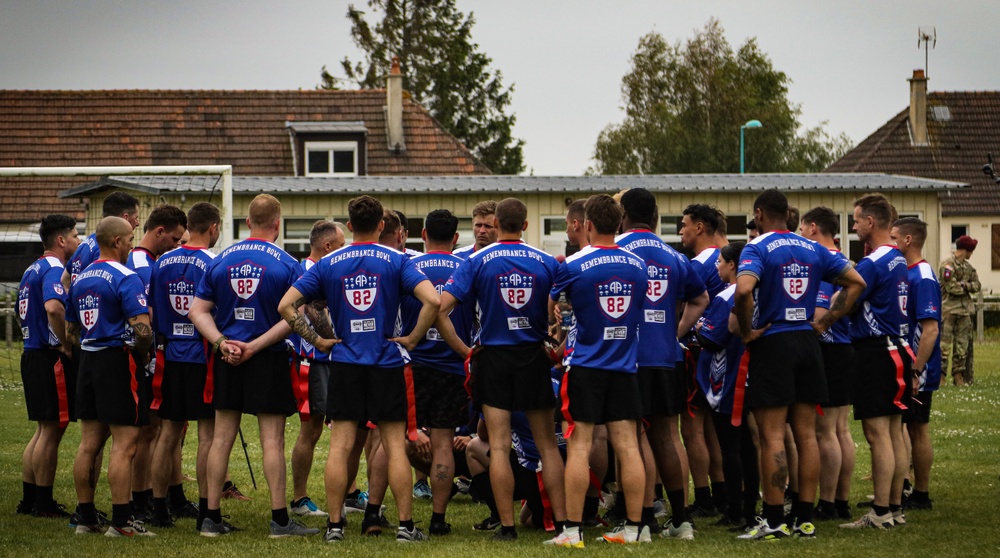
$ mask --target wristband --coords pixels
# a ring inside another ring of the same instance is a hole
[[[222,335],[213,344],[213,353],[218,352],[219,352],[220,349],[223,342],[229,340],[228,336]]]

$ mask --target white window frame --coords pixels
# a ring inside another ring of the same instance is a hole
[[[359,149],[358,142],[354,141],[327,141],[323,142],[307,141],[304,146],[304,170],[305,176],[358,176],[358,153]],[[309,154],[312,152],[323,152],[325,150],[328,154],[330,172],[324,173],[315,173],[309,171]],[[349,172],[337,172],[333,170],[333,152],[341,152],[348,151],[352,152],[353,158],[353,171]]]
[[[553,256],[566,255],[568,244],[566,216],[562,215],[555,216],[549,215],[541,217],[540,244],[539,248]],[[549,227],[550,233],[546,234],[546,222],[554,223]],[[552,249],[558,245],[558,249]]]

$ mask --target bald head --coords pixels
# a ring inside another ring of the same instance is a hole
[[[122,217],[110,216],[102,219],[98,224],[96,231],[96,238],[103,258],[114,259],[123,263],[127,260],[128,254],[131,249],[134,235],[132,225]]]

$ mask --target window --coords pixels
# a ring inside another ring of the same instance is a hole
[[[284,242],[283,249],[300,261],[308,256],[311,250],[309,237],[313,224],[319,219],[284,219]]]
[[[424,225],[424,217],[407,217],[407,240],[405,244],[405,249],[410,249],[422,252],[425,250],[425,246],[421,236]]]
[[[347,142],[306,142],[305,153],[306,176],[334,176],[338,175],[351,176],[358,176],[358,142],[345,141]]]
[[[680,252],[690,255],[681,244],[680,227],[683,215],[667,215],[660,218],[660,228],[659,235],[663,241]]]
[[[962,236],[968,235],[968,225],[951,225],[951,233],[950,240],[953,247],[957,240]]]
[[[550,216],[548,217],[542,217],[542,226],[541,249],[547,253],[554,256],[563,255],[570,255],[570,248],[566,234],[567,229],[566,216]]]
[[[457,231],[459,235],[458,243],[455,248],[471,245],[475,243],[475,236],[473,228],[473,222],[471,217],[458,217],[458,227]]]

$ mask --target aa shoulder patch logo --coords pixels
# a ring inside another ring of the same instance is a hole
[[[620,279],[616,277],[612,277],[606,281],[596,285],[600,306],[603,313],[613,320],[617,321],[629,310],[632,299],[633,284]]]
[[[670,267],[662,266],[654,262],[647,262],[647,268],[648,284],[646,298],[651,302],[656,303],[667,294],[669,286]]]
[[[506,305],[513,309],[518,310],[530,302],[532,295],[535,276],[530,274],[523,273],[517,270],[514,270],[506,274],[498,275],[497,280],[501,297]]]
[[[167,290],[170,307],[178,314],[182,316],[187,316],[192,302],[195,288],[193,282],[186,281],[183,277],[167,283]]]
[[[227,268],[230,280],[231,289],[237,297],[243,300],[247,300],[253,296],[259,286],[265,267],[257,265],[248,260],[238,264]]]
[[[783,287],[787,296],[795,301],[799,301],[808,290],[810,278],[809,278],[811,266],[792,261],[782,266]]]
[[[341,278],[343,282],[345,300],[352,308],[361,313],[365,313],[372,307],[378,297],[379,275],[369,275],[364,271],[360,271],[354,275]]]

